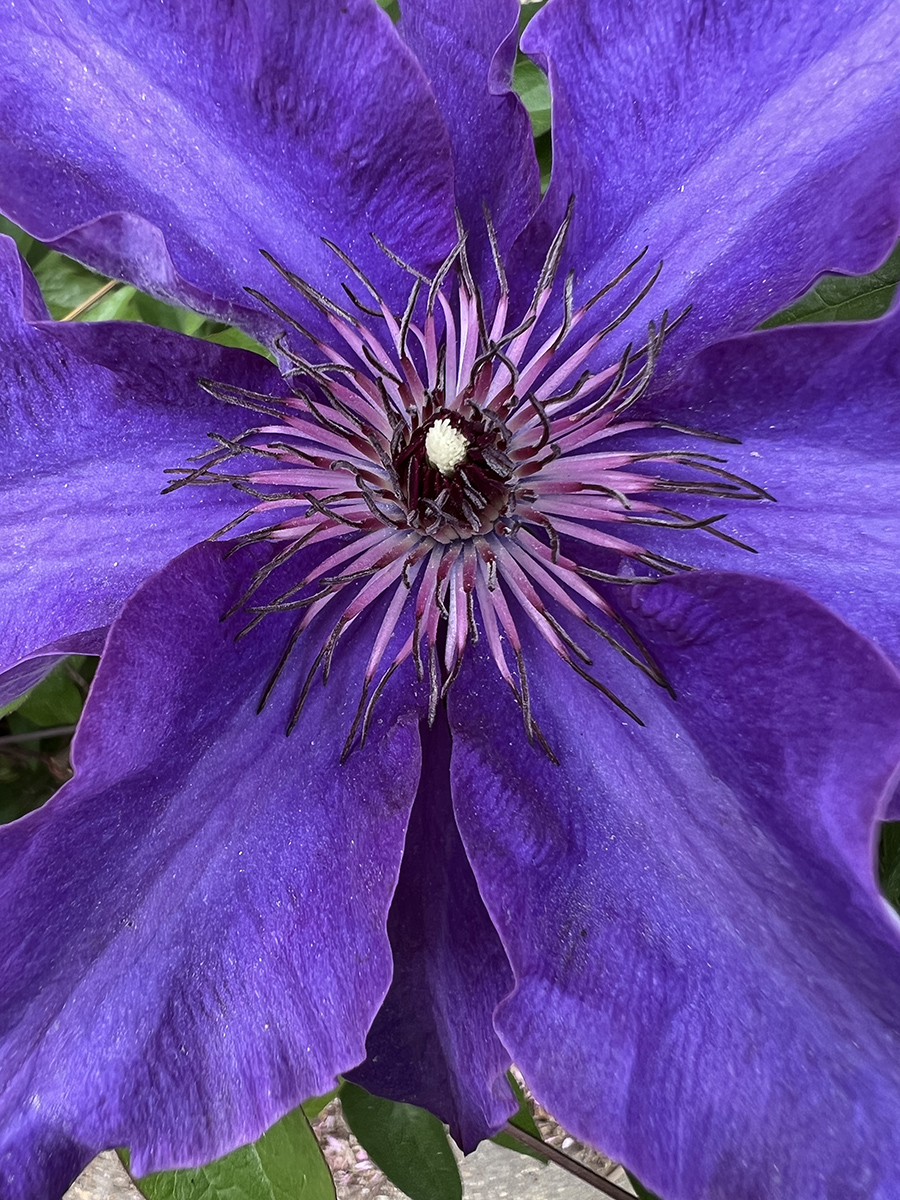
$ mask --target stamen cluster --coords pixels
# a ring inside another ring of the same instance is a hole
[[[235,440],[215,436],[216,448],[171,484],[230,483],[258,499],[243,517],[277,514],[277,521],[240,538],[238,544],[264,539],[281,548],[258,574],[239,605],[253,614],[249,629],[271,611],[297,611],[297,622],[265,695],[283,672],[296,642],[326,609],[336,618],[294,705],[292,728],[316,674],[326,677],[339,639],[360,615],[380,601],[382,614],[361,684],[362,698],[344,750],[365,737],[377,697],[392,674],[410,657],[429,686],[431,717],[459,672],[467,645],[484,636],[493,662],[521,706],[526,730],[550,752],[532,716],[520,628],[528,620],[563,661],[636,720],[636,716],[591,672],[592,656],[562,624],[581,623],[664,687],[664,679],[597,585],[647,583],[690,565],[650,551],[635,535],[638,526],[704,530],[733,541],[714,527],[723,514],[696,520],[658,502],[660,491],[757,500],[767,493],[723,470],[717,457],[682,449],[643,451],[625,446],[623,435],[653,427],[712,437],[662,422],[626,419],[626,412],[647,390],[668,328],[666,314],[648,326],[647,341],[599,371],[589,367],[599,346],[646,299],[662,264],[612,320],[573,347],[571,337],[596,303],[634,271],[643,254],[579,308],[574,308],[572,275],[565,280],[559,323],[538,338],[536,332],[552,293],[572,207],[548,252],[528,313],[510,329],[509,289],[493,229],[487,220],[498,281],[496,305],[489,319],[467,262],[464,234],[432,280],[381,248],[414,279],[404,312],[397,316],[354,262],[328,243],[373,298],[370,306],[347,290],[356,313],[337,305],[283,265],[269,259],[290,285],[327,318],[339,342],[330,346],[267,297],[252,293],[286,322],[277,344],[287,363],[288,398],[263,396],[219,382],[201,381],[218,398],[264,413],[267,419]],[[302,548],[329,544],[317,566],[270,603],[252,604],[260,585]],[[579,546],[640,565],[626,572],[596,570],[579,561]],[[315,353],[302,355],[293,343],[299,332]],[[222,469],[237,460],[251,465],[240,473]],[[663,474],[677,464],[676,479]],[[413,621],[400,623],[408,607]]]

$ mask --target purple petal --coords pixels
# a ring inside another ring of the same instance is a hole
[[[205,343],[163,330],[135,324],[26,323],[22,315],[21,270],[13,243],[4,237],[0,245],[0,387],[7,406],[0,418],[0,472],[2,479],[0,522],[5,550],[0,568],[0,666],[4,667],[67,636],[107,626],[136,586],[182,549],[211,534],[247,507],[246,498],[227,488],[185,488],[163,497],[167,468],[180,466],[209,445],[209,432],[235,433],[254,423],[251,417],[210,397],[196,385],[199,377],[224,378],[235,384],[264,391],[282,383],[276,369],[262,357]]]
[[[367,1039],[367,1059],[349,1078],[378,1095],[427,1108],[447,1123],[456,1142],[468,1153],[484,1138],[493,1135],[517,1108],[505,1076],[511,1059],[494,1032],[492,1019],[495,1008],[512,987],[512,973],[496,931],[484,907],[456,827],[450,795],[450,733],[442,706],[433,729],[422,723],[422,774],[407,836],[401,872],[388,923],[394,962],[394,981]]]
[[[451,695],[454,800],[459,827],[480,888],[516,973],[517,989],[498,1011],[496,1028],[537,1096],[571,1132],[604,1147],[668,1200],[750,1200],[847,1194],[885,1200],[897,1195],[900,1148],[896,1119],[900,1097],[900,946],[898,924],[873,882],[873,832],[900,761],[900,676],[872,646],[823,608],[793,588],[739,575],[700,574],[632,592],[631,619],[679,694],[674,702],[611,652],[598,663],[597,674],[637,708],[647,727],[639,728],[581,683],[557,657],[530,645],[532,708],[561,766],[525,745],[517,706],[487,671],[464,671]]]
[[[758,553],[750,555],[709,536],[685,535],[667,539],[666,550],[700,567],[737,569],[789,580],[827,605],[870,638],[900,666],[900,593],[896,584],[900,555],[900,425],[897,418],[900,371],[900,309],[879,321],[822,327],[786,327],[750,335],[709,348],[693,362],[675,386],[651,402],[656,417],[741,438],[742,446],[698,445],[727,459],[726,467],[770,491],[777,503],[731,503],[721,499],[678,506],[693,515],[729,514],[718,528],[749,543]]]
[[[418,706],[407,682],[386,688],[367,745],[339,763],[373,629],[367,617],[349,633],[326,688],[314,686],[302,718],[290,738],[283,734],[300,682],[321,644],[313,628],[259,716],[260,693],[277,660],[291,616],[270,616],[246,639],[234,641],[246,618],[220,620],[264,556],[208,545],[191,549],[137,592],[113,627],[74,746],[75,776],[42,810],[0,831],[2,930],[0,1190],[6,1200],[53,1200],[87,1159],[106,1146],[128,1145],[136,1173],[209,1160],[255,1137],[306,1096],[330,1089],[337,1074],[364,1058],[364,1037],[391,979],[386,921],[419,770]]]
[[[8,307],[14,311],[18,300],[20,311],[15,314],[18,321],[23,315],[27,322],[32,323],[51,320],[51,315],[44,300],[39,284],[28,265],[20,256],[16,248],[9,245],[7,235],[0,235],[0,261],[3,265],[0,275],[0,295],[4,309]]]
[[[65,637],[37,650],[11,667],[0,672],[0,709],[23,696],[40,682],[61,662],[69,655],[80,654],[99,656],[103,649],[107,632],[106,628],[87,630]]]
[[[610,0],[555,0],[531,23],[522,42],[530,54],[549,65],[554,111],[554,175],[531,239],[537,254],[574,194],[575,213],[565,261],[576,268],[585,294],[609,281],[642,247],[649,246],[648,262],[664,261],[663,273],[650,298],[656,316],[668,307],[671,318],[692,304],[691,315],[675,337],[682,355],[728,333],[747,331],[805,289],[826,268],[856,273],[871,270],[885,257],[896,238],[900,216],[900,71],[900,11],[888,0],[846,0],[825,6],[811,0],[703,7],[686,0],[661,5]],[[630,327],[640,336],[641,319]]]
[[[258,254],[261,247],[337,294],[345,270],[319,239],[328,235],[379,281],[388,275],[388,262],[369,239],[373,231],[421,268],[438,263],[455,240],[451,160],[447,134],[422,71],[372,0],[333,2],[275,0],[241,9],[221,0],[142,6],[127,12],[110,0],[86,6],[73,0],[37,4],[25,0],[0,17],[0,129],[0,208],[35,235],[96,268],[169,299],[247,323],[245,284],[273,292],[277,277]]]
[[[456,179],[456,202],[469,235],[468,250],[481,280],[489,280],[494,272],[485,231],[484,206],[490,211],[504,254],[530,217],[540,198],[540,181],[529,120],[525,107],[509,86],[518,38],[519,4],[514,0],[460,0],[450,5],[439,0],[406,0],[402,7],[401,34],[426,71],[451,138]]]

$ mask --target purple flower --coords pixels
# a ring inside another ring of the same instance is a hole
[[[281,365],[144,326],[53,324],[8,241],[3,244],[4,521],[10,573],[3,594],[5,697],[17,694],[65,652],[104,652],[73,752],[77,774],[45,807],[0,835],[0,1192],[5,1200],[56,1197],[99,1148],[128,1144],[137,1172],[205,1161],[251,1138],[343,1071],[377,1092],[431,1107],[467,1149],[499,1127],[513,1109],[504,1071],[515,1060],[538,1097],[577,1135],[603,1146],[669,1200],[897,1194],[900,976],[896,922],[873,883],[872,844],[900,763],[896,558],[898,315],[870,325],[746,333],[826,269],[870,270],[895,240],[900,210],[900,15],[890,3],[671,5],[553,0],[528,29],[528,50],[547,66],[554,98],[554,177],[541,204],[528,120],[509,88],[517,4],[406,0],[399,33],[369,1],[119,6],[11,3],[1,18],[0,207],[34,234],[107,273],[246,328],[276,348]]]

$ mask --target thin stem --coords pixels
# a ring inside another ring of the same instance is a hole
[[[70,312],[61,318],[61,321],[66,322],[75,320],[81,316],[115,288],[121,286],[120,281],[114,280],[109,280],[83,302],[77,306]]]
[[[504,1128],[504,1132],[527,1147],[560,1166],[614,1200],[636,1200],[632,1193],[624,1190],[556,1148],[507,1122]]]
[[[73,732],[77,726],[69,724],[10,735],[0,736],[0,745],[6,745],[52,737],[67,735]]]

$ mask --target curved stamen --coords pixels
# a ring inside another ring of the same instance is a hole
[[[367,735],[376,701],[397,670],[411,658],[420,681],[427,677],[430,717],[458,674],[468,645],[483,633],[489,657],[519,704],[527,736],[554,757],[534,719],[519,623],[524,617],[548,648],[633,720],[640,718],[593,673],[592,656],[565,624],[591,632],[661,687],[669,685],[603,589],[650,583],[693,566],[644,543],[641,531],[710,534],[748,553],[754,548],[717,528],[725,514],[696,508],[712,499],[772,500],[768,492],[727,470],[721,457],[691,448],[642,449],[632,436],[648,430],[728,443],[736,439],[660,420],[622,418],[647,393],[667,334],[684,316],[648,322],[646,343],[596,365],[601,346],[648,297],[663,267],[659,263],[606,322],[575,345],[572,337],[596,305],[639,268],[646,249],[578,308],[571,272],[563,282],[559,323],[547,333],[543,317],[554,289],[572,213],[571,203],[542,265],[529,309],[509,330],[509,287],[493,223],[485,214],[499,297],[489,315],[467,259],[465,230],[431,279],[375,239],[390,260],[414,278],[403,312],[396,316],[366,273],[337,245],[325,243],[373,299],[365,305],[343,284],[354,314],[266,253],[281,277],[333,328],[345,349],[329,346],[273,300],[249,291],[286,323],[275,345],[286,364],[283,395],[269,396],[217,381],[199,381],[221,401],[262,414],[268,421],[233,439],[211,434],[214,446],[175,474],[166,491],[190,485],[231,485],[258,502],[210,537],[219,539],[245,520],[252,526],[233,546],[268,540],[278,550],[257,572],[235,608],[250,615],[243,637],[271,612],[297,612],[296,621],[262,698],[263,705],[284,673],[299,640],[326,619],[331,623],[291,710],[288,731],[297,723],[315,677],[326,680],[340,640],[376,604],[380,612],[343,758]],[[292,570],[299,551],[319,543],[327,548],[323,559],[272,599],[258,600],[265,583]],[[686,513],[659,502],[661,493],[687,495],[696,506]],[[583,561],[587,547],[609,560],[610,570]],[[295,334],[312,346],[312,359],[291,344]],[[631,649],[603,623],[628,636]],[[538,348],[527,349],[540,329]]]

